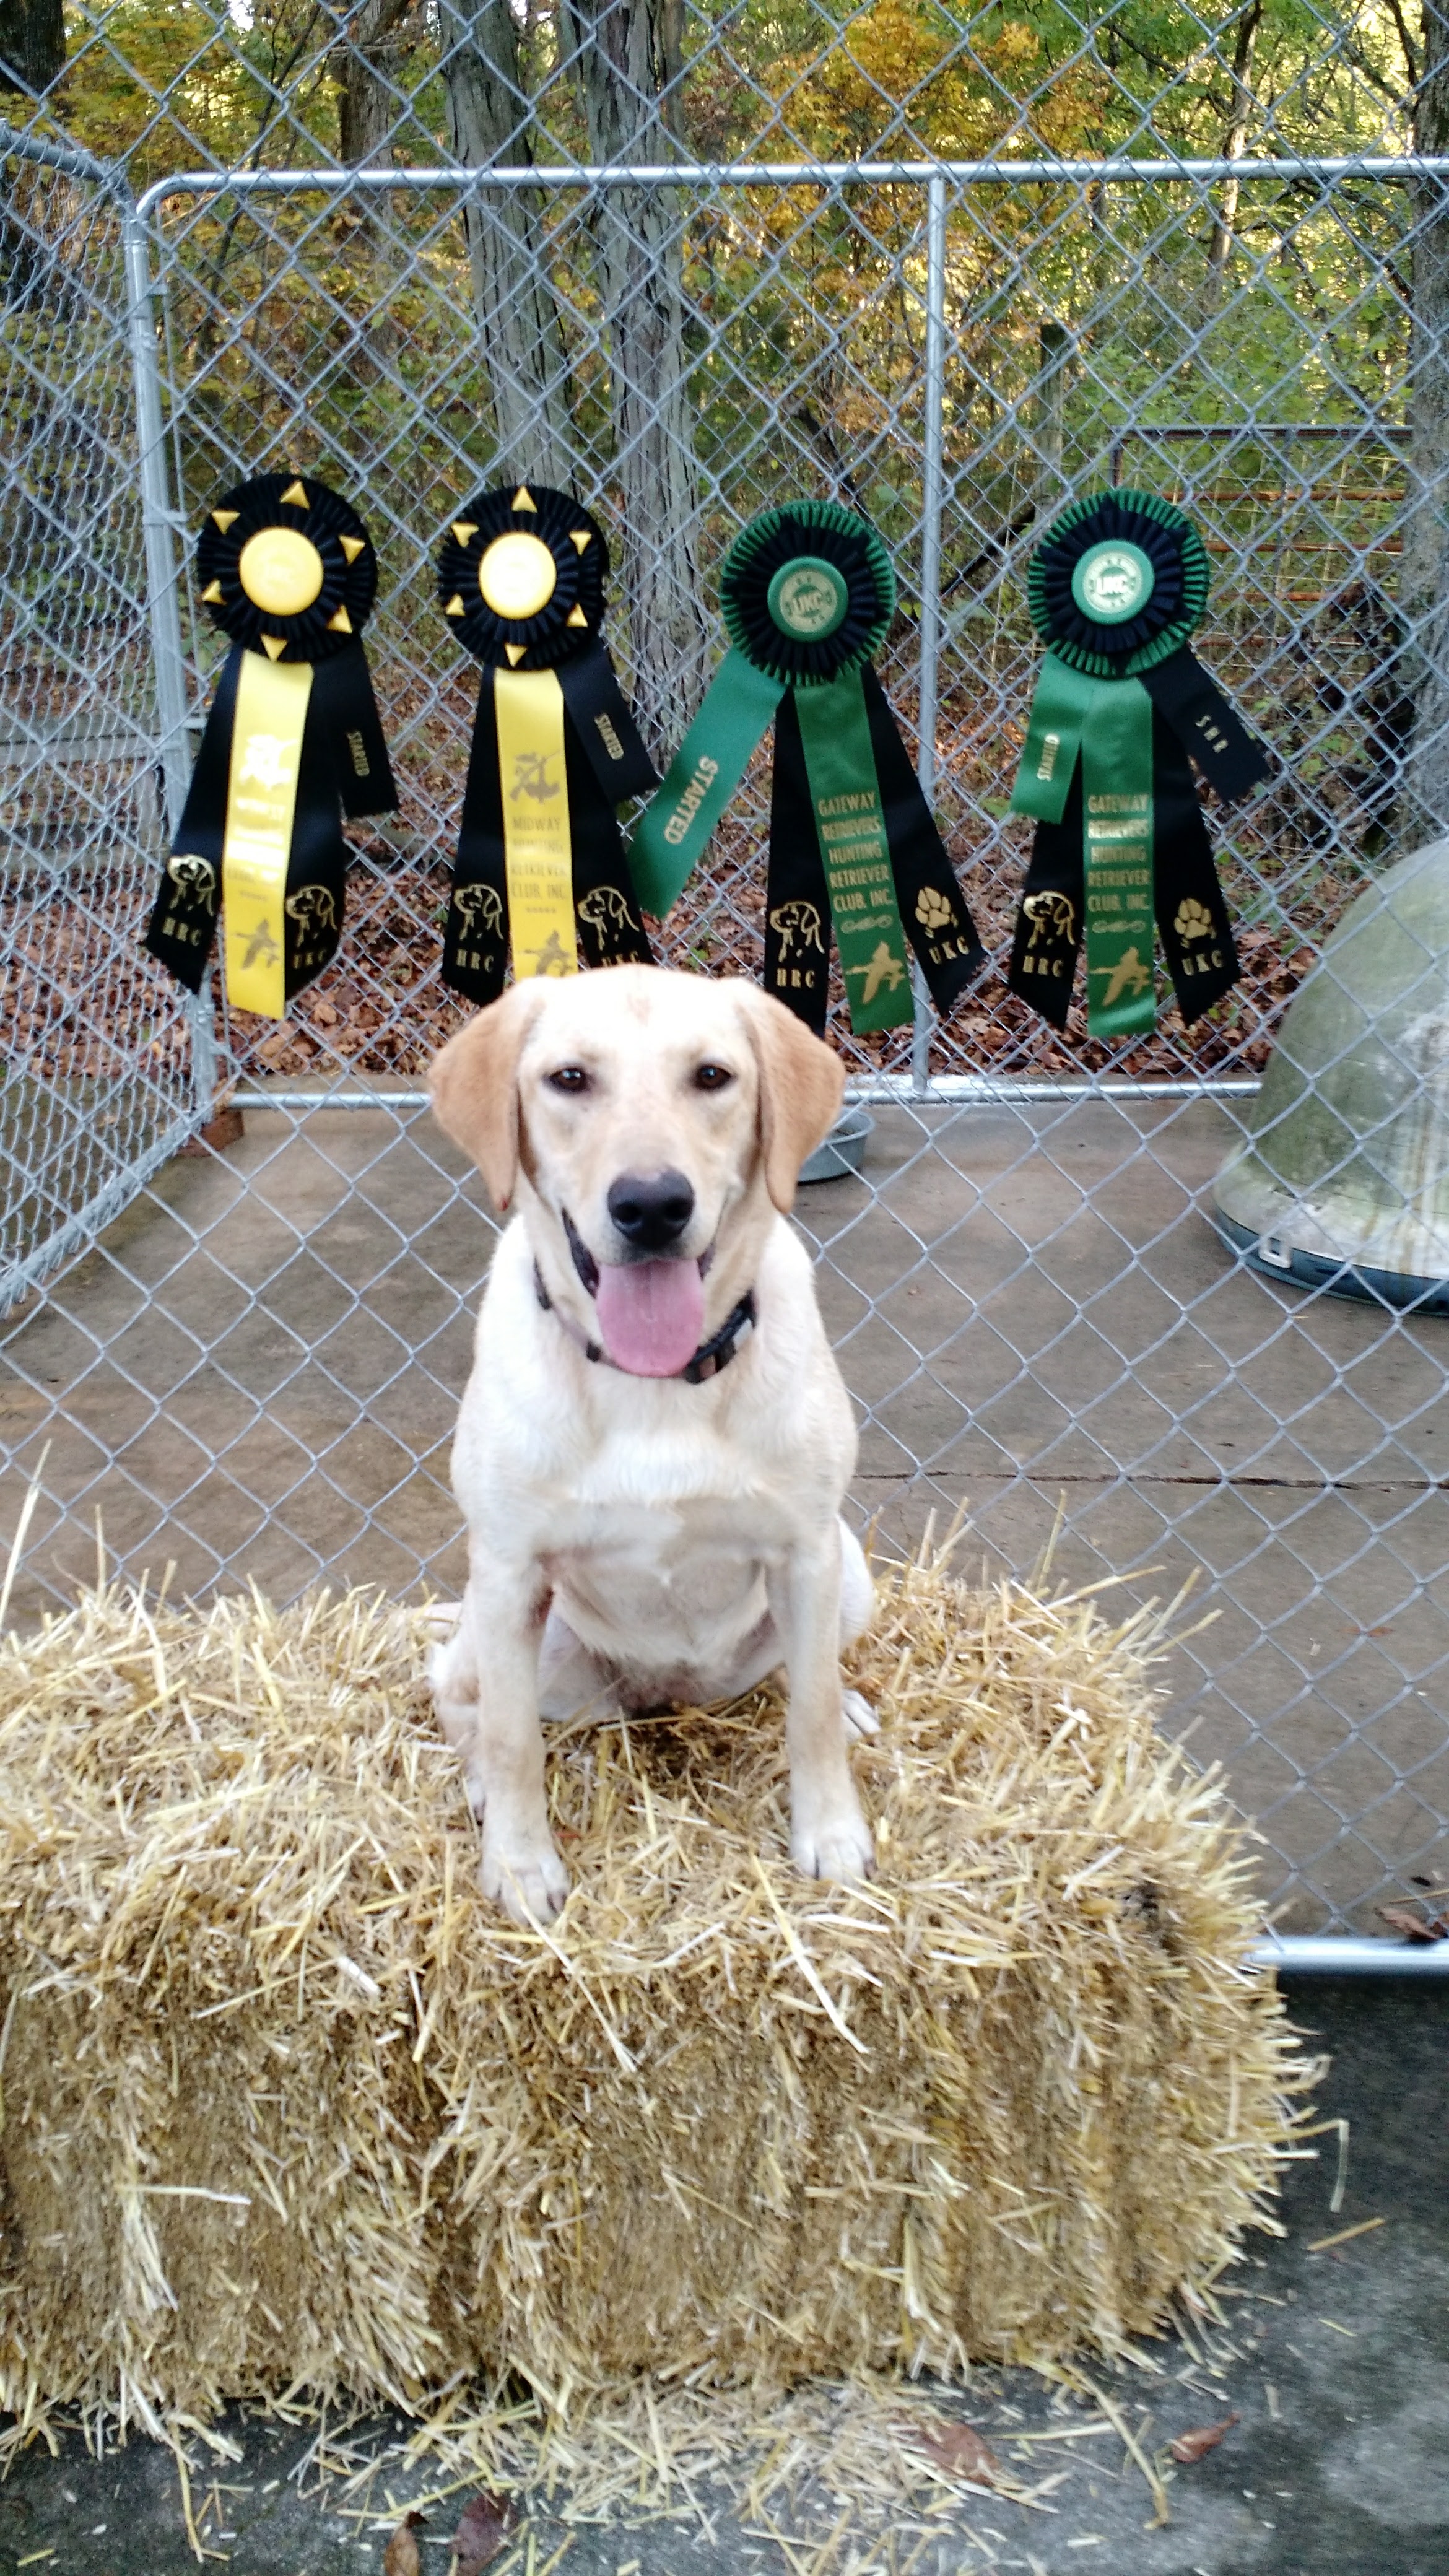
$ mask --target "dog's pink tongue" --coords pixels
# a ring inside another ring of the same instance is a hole
[[[698,1261],[680,1259],[601,1267],[595,1305],[602,1339],[610,1358],[623,1370],[642,1376],[667,1377],[679,1374],[701,1342],[704,1311],[704,1291]]]

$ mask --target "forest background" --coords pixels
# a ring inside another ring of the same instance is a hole
[[[918,0],[711,0],[359,0],[116,0],[115,6],[0,0],[0,65],[11,123],[75,142],[143,187],[168,172],[544,165],[1222,156],[1244,175],[1134,187],[1085,177],[951,186],[948,199],[939,809],[971,902],[1000,957],[1026,844],[1005,811],[1036,661],[1023,595],[1030,544],[1065,498],[1110,479],[1173,492],[1202,522],[1216,571],[1206,657],[1283,758],[1275,780],[1222,842],[1249,978],[1195,1034],[1171,1025],[1121,1060],[1133,1071],[1258,1065],[1286,997],[1362,876],[1449,822],[1449,224],[1442,185],[1414,171],[1324,179],[1270,166],[1302,156],[1438,153],[1449,139],[1449,23],[1432,0],[1251,0],[1219,17],[1149,0],[1078,15],[1053,0],[1001,0],[971,13]],[[657,749],[676,742],[716,657],[713,565],[752,512],[804,489],[867,509],[893,545],[904,595],[884,674],[910,729],[921,569],[926,208],[919,183],[875,182],[574,190],[173,200],[158,218],[165,367],[179,516],[193,522],[220,485],[283,461],[327,474],[356,498],[377,530],[387,576],[374,647],[409,788],[401,824],[358,846],[372,877],[348,966],[318,988],[290,1033],[232,1033],[275,1068],[331,1053],[380,1071],[417,1064],[447,1019],[434,953],[472,696],[430,599],[437,531],[480,483],[515,473],[574,488],[606,517],[620,566],[614,641]],[[55,484],[82,471],[76,364],[86,326],[58,289],[55,261],[84,262],[51,177],[3,163],[7,329],[27,343],[25,447],[33,526],[14,532],[15,583],[42,624]],[[672,952],[696,964],[757,970],[759,796],[671,924]],[[954,1023],[937,1061],[968,1066],[1107,1062],[1074,1027],[1067,1053],[991,980]],[[35,669],[62,709],[78,645],[57,629]],[[197,620],[198,691],[216,650]]]

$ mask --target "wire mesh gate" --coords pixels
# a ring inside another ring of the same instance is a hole
[[[1449,1801],[1446,1325],[1279,1290],[1230,1261],[1201,1209],[1288,993],[1383,848],[1405,847],[1406,631],[1394,559],[1425,496],[1405,447],[1407,340],[1384,316],[1383,262],[1419,221],[1402,163],[779,166],[721,170],[269,172],[160,182],[139,207],[52,158],[6,215],[28,258],[74,272],[86,327],[61,331],[61,287],[9,286],[6,409],[28,414],[14,487],[51,547],[17,544],[6,582],[6,744],[22,751],[5,827],[10,1299],[2,1395],[10,1509],[43,1455],[43,1502],[18,1606],[33,1612],[84,1573],[97,1510],[113,1557],[194,1591],[255,1579],[281,1595],[318,1576],[452,1587],[462,1561],[445,1460],[490,1233],[477,1188],[428,1126],[418,1076],[457,1013],[435,975],[471,699],[430,583],[438,529],[494,471],[572,481],[623,556],[622,656],[659,739],[679,732],[708,649],[690,604],[740,521],[801,489],[858,501],[892,543],[906,599],[885,668],[996,966],[947,1028],[843,1046],[876,1125],[862,1174],[802,1198],[828,1320],[863,1418],[856,1510],[896,1544],[965,1502],[976,1554],[1029,1570],[1062,1514],[1055,1569],[1073,1581],[1121,1578],[1125,1606],[1195,1573],[1207,1626],[1175,1650],[1173,1723],[1228,1771],[1270,1844],[1264,1883],[1297,1929],[1354,1921],[1435,1863]],[[1120,1057],[1037,1029],[999,981],[1024,844],[1004,813],[1035,662],[1022,596],[1031,533],[1071,494],[1106,481],[1151,481],[1194,510],[1220,571],[1206,654],[1287,763],[1223,847],[1249,971],[1245,991],[1191,1040],[1171,1021]],[[281,464],[324,472],[364,509],[385,568],[370,648],[405,796],[397,822],[357,832],[343,952],[282,1028],[186,1011],[134,944],[214,654],[175,544],[221,484]],[[669,961],[710,972],[758,971],[763,801],[753,794],[669,925]],[[603,300],[609,203],[638,256],[626,293],[662,277],[679,313],[684,378],[629,383],[619,315]],[[1244,210],[1245,274],[1185,308],[1174,284],[1213,183],[1230,176]],[[224,1158],[170,1159],[224,1078],[246,1106],[247,1137]],[[684,519],[651,517],[648,479],[686,437]],[[1334,292],[1296,302],[1275,277],[1287,255],[1322,273],[1329,245]],[[671,628],[665,669],[650,668],[649,618]]]

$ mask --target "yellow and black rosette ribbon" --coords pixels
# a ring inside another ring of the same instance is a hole
[[[481,494],[452,525],[440,551],[439,582],[443,612],[483,666],[444,946],[443,981],[480,1005],[498,998],[511,948],[517,977],[576,972],[581,956],[590,966],[649,961],[651,955],[614,811],[617,802],[649,793],[658,780],[599,637],[609,559],[606,540],[593,518],[566,495],[542,486],[513,485]]]
[[[209,710],[189,792],[145,942],[189,990],[199,990],[222,912],[227,996],[233,1007],[280,1020],[290,999],[329,963],[342,926],[346,856],[341,818],[394,810],[397,798],[360,635],[377,591],[376,558],[364,524],[342,496],[309,476],[258,476],[228,492],[209,515],[198,542],[196,565],[201,598],[232,644]]]
[[[885,640],[895,603],[895,581],[884,545],[865,518],[836,504],[808,501],[764,513],[739,533],[721,567],[721,608],[731,645],[662,787],[641,820],[630,855],[641,898],[659,916],[677,899],[767,728],[775,727],[764,981],[768,990],[820,1032],[826,1021],[829,929],[834,926],[853,1029],[864,1034],[912,1019],[907,933],[938,1010],[947,1011],[984,961],[981,944],[870,659]]]
[[[1208,595],[1207,553],[1191,520],[1155,494],[1129,490],[1088,495],[1057,518],[1033,555],[1027,583],[1030,614],[1047,646],[1010,810],[1037,818],[1035,843],[1014,937],[1009,986],[1059,1029],[1065,1025],[1077,954],[1086,931],[1089,1032],[1105,1040],[1129,1039],[1154,1027],[1153,918],[1185,1024],[1196,1020],[1239,979],[1238,959],[1190,767],[1191,759],[1226,801],[1243,795],[1268,773],[1269,759],[1189,649],[1188,639],[1202,618]]]

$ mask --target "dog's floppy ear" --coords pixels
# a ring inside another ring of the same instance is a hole
[[[487,1006],[442,1048],[429,1070],[432,1111],[447,1135],[474,1159],[499,1213],[507,1210],[515,1187],[519,1157],[519,1105],[517,1071],[519,1055],[544,997],[536,980],[514,984],[497,1002]]]
[[[839,1058],[786,1007],[751,984],[742,984],[741,993],[759,1072],[761,1140],[766,1182],[771,1202],[780,1213],[788,1214],[793,1204],[800,1167],[828,1133],[840,1111],[846,1078]]]

